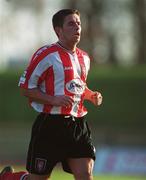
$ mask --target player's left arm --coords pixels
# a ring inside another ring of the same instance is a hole
[[[96,106],[98,106],[102,104],[102,100],[103,98],[100,92],[96,91],[93,91],[91,90],[86,86],[84,94],[84,100],[87,100],[91,102]]]
[[[86,84],[84,92],[84,100],[87,100],[91,102],[96,106],[100,106],[102,103],[102,98],[103,100],[101,93],[97,91],[92,91],[92,90],[88,88],[87,84]],[[86,64],[85,62],[87,73],[86,71],[86,75],[87,75],[90,68],[90,59],[87,53],[86,56]]]

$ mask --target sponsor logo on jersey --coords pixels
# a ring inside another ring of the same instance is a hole
[[[66,67],[68,66],[64,67],[64,70],[72,70],[74,68],[71,66]]]
[[[85,88],[85,83],[80,79],[74,79],[70,81],[66,84],[66,87],[67,91],[68,91],[74,94],[82,94],[84,92]]]

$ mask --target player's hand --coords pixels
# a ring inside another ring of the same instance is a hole
[[[102,98],[103,100],[101,93],[100,92],[96,92],[96,91],[92,93],[91,98],[91,102],[96,106],[100,106],[102,103]]]
[[[71,96],[63,95],[56,95],[58,96],[54,96],[52,101],[52,105],[57,106],[62,106],[67,108],[68,107],[72,106],[73,102],[74,102],[73,98],[69,97]]]
[[[86,88],[85,93],[84,99],[87,100],[91,101],[95,106],[98,106],[102,104],[102,96],[100,92],[90,90],[89,88]]]

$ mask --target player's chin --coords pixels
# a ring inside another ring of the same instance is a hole
[[[79,43],[80,39],[80,37],[78,36],[76,36],[71,40],[75,43]]]

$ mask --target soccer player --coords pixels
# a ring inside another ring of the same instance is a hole
[[[28,151],[26,168],[29,174],[28,177],[29,180],[45,180],[50,179],[52,170],[58,162],[61,162],[64,170],[65,171],[73,174],[75,180],[92,180],[93,178],[92,172],[95,158],[95,149],[92,142],[91,133],[85,117],[87,111],[83,104],[86,99],[98,107],[102,102],[102,96],[99,92],[90,90],[86,83],[88,72],[90,68],[90,59],[87,53],[76,47],[80,40],[81,32],[81,25],[80,14],[77,10],[67,9],[63,9],[55,14],[52,19],[54,30],[58,38],[57,42],[53,44],[44,46],[37,50],[34,54],[27,68],[24,72],[20,79],[19,84],[22,94],[28,98],[31,105],[38,114],[32,128],[31,138]]]

